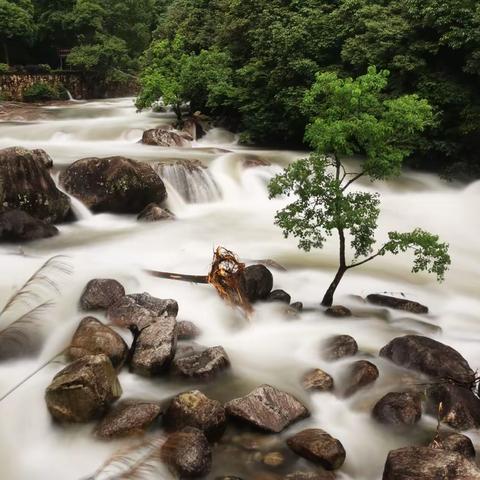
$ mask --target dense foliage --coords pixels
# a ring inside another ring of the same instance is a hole
[[[68,95],[65,88],[62,86],[54,86],[46,83],[38,82],[33,84],[27,88],[23,92],[23,100],[26,102],[35,102],[57,100],[64,100],[68,99]]]
[[[375,232],[380,211],[378,194],[351,190],[351,185],[363,176],[372,181],[386,179],[399,175],[403,161],[412,152],[419,134],[434,120],[429,103],[413,94],[385,99],[382,94],[387,85],[388,73],[371,67],[366,74],[355,79],[349,78],[344,79],[331,72],[319,74],[312,88],[306,93],[303,105],[310,122],[306,131],[306,138],[315,151],[310,157],[293,163],[271,181],[269,188],[271,197],[282,195],[293,196],[294,200],[276,215],[276,223],[283,229],[285,236],[291,235],[299,239],[299,247],[307,251],[313,248],[322,248],[327,237],[337,234],[339,242],[339,269],[323,300],[323,305],[331,306],[336,289],[344,274],[350,269],[362,265],[388,253],[395,254],[411,250],[414,257],[413,272],[428,271],[442,280],[450,262],[447,245],[440,242],[438,237],[420,229],[405,233],[391,232],[380,247],[376,248]],[[361,151],[365,157],[358,171],[350,171],[341,159]],[[348,242],[352,251],[352,258],[348,259]]]

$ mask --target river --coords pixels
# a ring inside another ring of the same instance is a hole
[[[372,358],[381,371],[377,382],[347,400],[334,393],[306,394],[299,383],[303,372],[313,367],[322,368],[338,379],[351,358],[332,363],[322,360],[320,344],[332,334],[352,334],[362,351],[358,358],[369,358],[394,337],[407,333],[426,334],[459,350],[474,369],[480,366],[480,298],[479,294],[480,222],[477,207],[480,201],[480,182],[465,186],[446,183],[434,175],[408,171],[395,181],[360,185],[366,189],[379,191],[383,197],[378,240],[384,239],[389,230],[407,231],[418,226],[439,234],[450,246],[452,265],[445,282],[438,285],[433,277],[411,274],[409,256],[383,257],[353,272],[349,272],[338,290],[336,302],[352,309],[355,316],[345,319],[327,318],[318,305],[334,273],[337,259],[335,241],[329,242],[323,250],[306,253],[297,249],[295,239],[286,240],[272,219],[285,200],[269,200],[266,188],[269,179],[288,163],[306,154],[299,152],[238,147],[235,136],[216,128],[191,148],[175,149],[147,146],[138,143],[144,130],[172,120],[168,114],[136,113],[131,98],[38,107],[39,115],[30,121],[13,121],[0,123],[0,148],[15,146],[44,149],[53,157],[56,173],[77,159],[92,156],[121,155],[150,163],[163,159],[198,159],[210,168],[207,201],[188,204],[176,188],[174,174],[168,185],[168,206],[177,217],[176,221],[141,225],[133,215],[93,214],[75,201],[78,221],[60,226],[60,236],[22,246],[1,245],[0,304],[50,256],[65,254],[75,273],[57,279],[61,292],[47,318],[48,331],[42,351],[33,359],[0,364],[0,396],[65,347],[83,315],[76,306],[83,288],[91,277],[115,278],[122,282],[129,293],[146,291],[159,298],[175,298],[180,305],[179,319],[193,321],[203,332],[198,342],[207,346],[222,345],[231,357],[232,371],[225,383],[207,387],[210,394],[223,401],[245,393],[265,382],[291,392],[310,406],[312,418],[290,427],[284,436],[313,425],[322,428],[343,442],[348,458],[336,477],[341,480],[380,480],[388,451],[433,437],[437,420],[424,414],[419,424],[405,433],[377,425],[370,417],[371,407],[383,394],[405,386],[406,380],[395,366],[380,358]],[[78,480],[89,475],[125,442],[101,443],[91,436],[93,425],[60,427],[52,423],[44,402],[44,390],[63,365],[61,358],[47,366],[0,403],[0,477],[4,480]],[[275,287],[284,289],[309,309],[294,318],[277,304],[259,304],[249,324],[221,300],[211,287],[151,278],[142,271],[146,268],[190,274],[207,274],[215,246],[221,245],[235,252],[243,259],[273,259],[287,270],[273,270]],[[125,397],[161,400],[186,389],[186,384],[137,377],[124,369],[119,377]],[[359,297],[381,292],[401,293],[431,307],[426,317],[386,310],[363,303]],[[214,469],[208,479],[229,474],[261,479],[278,478],[262,476],[266,468],[241,465],[222,450],[214,452]],[[272,165],[244,169],[243,160],[253,155]],[[480,439],[475,432],[467,432],[478,447]],[[151,478],[170,478],[166,472]],[[300,469],[308,465],[302,460],[297,460]]]

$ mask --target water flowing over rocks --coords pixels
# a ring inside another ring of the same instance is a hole
[[[245,291],[250,302],[253,303],[260,300],[266,300],[273,288],[273,276],[269,269],[263,265],[260,264],[256,265],[247,266],[244,271],[245,287]]]
[[[326,341],[323,350],[323,357],[328,360],[332,361],[342,359],[340,358],[350,357],[356,355],[358,351],[358,347],[357,343],[354,338],[348,335],[338,335],[333,337]]]
[[[193,139],[189,133],[175,130],[169,127],[159,127],[157,128],[147,130],[143,133],[141,143],[152,146],[171,147],[189,147]]]
[[[207,380],[213,377],[230,366],[230,361],[225,349],[219,345],[214,347],[206,348],[198,352],[189,350],[175,357],[172,364],[172,371],[177,375],[189,378],[198,378]]]
[[[105,158],[87,158],[79,160],[70,165],[60,176],[61,185],[67,192],[77,198],[90,209],[95,212],[134,213],[138,213],[151,203],[162,203],[167,197],[165,186],[160,178],[148,164],[136,161],[124,157],[117,156]]]
[[[175,217],[170,211],[161,207],[155,203],[150,203],[141,211],[137,217],[137,220],[143,222],[154,222],[166,220],[173,220]]]
[[[334,386],[334,381],[332,377],[327,373],[320,369],[313,369],[305,374],[302,379],[302,383],[303,387],[307,390],[324,391],[328,391],[333,390]]]
[[[287,445],[297,454],[311,461],[319,464],[324,468],[328,470],[336,470],[342,466],[346,457],[346,453],[343,446],[340,441],[334,438],[322,429],[308,429],[302,431],[291,437],[287,441]]]
[[[428,313],[429,309],[425,306],[417,302],[409,300],[402,298],[398,298],[390,296],[378,294],[372,294],[367,296],[367,299],[370,303],[394,309],[403,310],[412,313],[420,314],[424,314]]]
[[[232,400],[226,404],[227,413],[231,416],[241,420],[259,428],[270,432],[279,433],[288,426],[297,421],[308,417],[310,414],[307,408],[293,396],[287,393],[268,385],[262,385],[254,390],[246,396]]]
[[[20,210],[12,210],[0,213],[0,242],[26,242],[53,237],[59,233],[58,229],[54,226],[42,220],[33,217],[29,214]]]
[[[91,355],[104,354],[108,357],[116,369],[120,369],[126,360],[128,353],[128,346],[119,334],[93,317],[87,317],[82,320],[73,337],[67,351],[67,356],[74,361]]]
[[[353,395],[359,390],[371,384],[377,380],[379,376],[379,369],[372,363],[365,360],[359,360],[350,365],[348,369],[347,377],[345,381],[345,394],[347,397]]]
[[[106,440],[135,435],[143,434],[157,418],[161,413],[162,409],[160,405],[156,403],[137,400],[125,400],[114,406],[111,411],[107,414],[97,426],[95,430],[95,435],[99,438]]]
[[[113,279],[94,279],[88,282],[81,296],[80,301],[81,308],[86,311],[93,310],[104,310],[109,308],[113,304],[125,296],[125,289],[119,282]]]
[[[48,223],[62,222],[66,219],[70,211],[70,199],[57,188],[50,174],[49,169],[51,165],[51,160],[45,152],[40,150],[29,150],[19,147],[10,147],[0,151],[0,212],[12,210],[21,210],[38,219],[43,220]]]
[[[458,453],[470,460],[474,460],[476,456],[475,448],[470,438],[464,435],[456,433],[453,433],[441,439],[441,445],[442,449]]]
[[[393,424],[412,425],[416,423],[420,420],[422,412],[421,393],[413,392],[390,392],[379,400],[374,407],[372,413],[374,418],[378,421],[385,424]]]
[[[122,390],[111,362],[106,355],[101,354],[85,357],[75,361],[63,369],[56,375],[46,391],[46,401],[48,409],[53,418],[60,422],[82,423],[87,422],[103,414],[110,404],[121,396]]]

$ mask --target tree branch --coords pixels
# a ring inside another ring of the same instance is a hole
[[[384,245],[373,255],[359,262],[355,263],[353,263],[347,267],[348,269],[356,267],[364,264],[371,261],[377,257],[383,254],[385,247],[385,245]]]
[[[356,174],[353,178],[348,181],[342,189],[342,192],[346,190],[350,185],[360,178],[365,174],[364,170],[363,172]]]

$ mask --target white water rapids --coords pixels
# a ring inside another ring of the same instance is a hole
[[[333,276],[337,258],[334,240],[324,250],[305,253],[297,249],[295,239],[285,240],[272,219],[285,200],[269,201],[265,185],[274,174],[303,153],[239,148],[233,135],[216,129],[191,148],[174,149],[146,146],[138,143],[144,130],[171,121],[167,114],[137,114],[130,99],[68,104],[43,110],[41,121],[0,123],[0,148],[15,146],[46,149],[58,170],[78,159],[90,156],[120,155],[147,162],[169,159],[200,160],[209,170],[222,198],[208,203],[187,203],[169,184],[169,207],[177,217],[177,221],[142,224],[133,216],[106,214],[90,215],[77,204],[80,221],[60,226],[60,236],[22,246],[1,245],[0,305],[49,257],[59,254],[67,255],[76,272],[68,279],[59,281],[63,293],[49,314],[49,333],[42,351],[37,358],[0,364],[0,398],[16,383],[65,348],[83,315],[76,306],[85,283],[92,278],[117,278],[130,293],[146,291],[159,298],[175,298],[180,305],[179,320],[191,320],[204,331],[198,342],[207,346],[222,345],[231,357],[232,371],[229,381],[210,387],[209,394],[223,401],[243,394],[265,382],[293,393],[311,408],[312,417],[289,428],[284,436],[308,427],[318,426],[343,442],[348,458],[336,477],[341,480],[380,480],[388,451],[433,437],[436,420],[423,414],[421,422],[406,433],[376,424],[370,417],[371,407],[386,393],[402,387],[400,370],[374,354],[392,338],[412,332],[431,336],[461,351],[474,370],[480,366],[480,270],[480,219],[477,208],[480,197],[480,182],[463,187],[445,183],[433,175],[409,171],[393,182],[374,185],[383,197],[378,241],[383,240],[389,230],[408,231],[418,226],[439,234],[450,245],[453,264],[445,282],[439,286],[433,277],[411,274],[409,256],[383,257],[347,275],[337,292],[336,303],[350,307],[356,315],[347,319],[330,319],[317,307],[291,318],[276,304],[259,304],[249,325],[225,304],[211,287],[151,278],[143,272],[144,268],[191,274],[207,274],[214,246],[222,245],[246,259],[273,259],[288,270],[284,272],[273,270],[275,286],[292,294],[292,300],[316,307]],[[63,364],[55,361],[0,403],[0,479],[5,480],[78,480],[90,474],[125,442],[103,443],[92,437],[93,425],[59,426],[51,422],[44,400],[45,389]],[[378,382],[346,400],[333,393],[305,394],[300,384],[301,375],[312,366],[324,369],[337,380],[350,359],[329,363],[321,359],[321,342],[333,334],[350,334],[356,339],[362,352],[357,358],[370,358],[380,369]],[[160,400],[197,385],[138,377],[124,369],[119,377],[125,397]],[[386,310],[361,303],[358,297],[380,292],[400,292],[430,307],[430,314],[422,316]],[[208,479],[227,474],[259,479],[280,478],[260,474],[269,470],[259,465],[257,475],[246,476],[241,467],[214,453],[214,469]],[[249,154],[272,164],[244,169],[243,160]],[[475,432],[467,432],[478,448],[480,439]],[[299,471],[308,463],[298,460]]]

